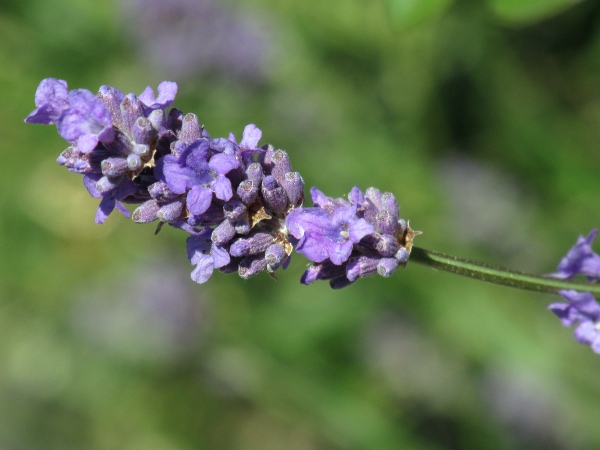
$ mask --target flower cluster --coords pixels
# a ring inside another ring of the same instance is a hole
[[[563,324],[568,327],[578,324],[574,332],[575,339],[582,344],[589,345],[593,351],[600,354],[600,306],[594,297],[590,292],[580,292],[573,290],[561,290],[560,295],[568,302],[564,303],[553,303],[548,307],[554,314],[560,318]],[[585,275],[590,282],[594,283],[600,280],[600,256],[591,250],[591,245],[598,233],[598,228],[590,232],[586,237],[580,236],[575,246],[573,246],[559,264],[556,273],[552,274],[554,278],[565,279],[570,279],[578,275]]]
[[[163,110],[173,103],[177,88],[176,83],[164,82],[159,85],[157,99],[149,86],[138,98],[132,94],[126,95],[112,87],[102,86],[97,96],[87,90],[81,89],[68,91],[66,81],[49,78],[40,83],[35,96],[36,109],[25,119],[28,123],[56,124],[59,134],[71,144],[57,159],[58,163],[65,166],[70,170],[84,175],[83,181],[91,196],[102,199],[96,215],[96,223],[103,223],[115,208],[129,218],[129,212],[121,202],[138,203],[148,198],[148,185],[153,181],[150,167],[156,152],[168,153],[169,143],[175,139]]]
[[[102,199],[96,215],[96,223],[103,223],[115,208],[128,217],[130,212],[123,203],[139,204],[131,216],[136,223],[159,222],[159,228],[165,223],[188,232],[187,247],[188,257],[193,265],[192,279],[200,284],[207,281],[216,268],[225,273],[237,272],[242,278],[248,278],[266,269],[271,274],[288,264],[294,247],[314,263],[301,278],[306,285],[318,279],[329,280],[333,288],[343,287],[362,277],[377,273],[387,277],[399,266],[405,266],[416,233],[399,216],[399,207],[393,195],[370,187],[364,194],[356,186],[346,200],[329,198],[315,188],[310,191],[315,207],[303,208],[304,182],[299,173],[293,171],[288,154],[269,145],[258,146],[262,133],[255,125],[246,125],[240,143],[232,133],[226,138],[211,138],[194,114],[184,114],[176,108],[165,111],[174,101],[177,84],[164,81],[158,87],[158,98],[149,86],[141,95],[125,94],[111,86],[102,86],[97,95],[83,89],[68,91],[66,81],[49,78],[41,82],[35,96],[36,109],[26,118],[26,123],[57,124],[58,132],[71,145],[58,157],[58,162],[69,170],[83,175],[84,184],[92,196]]]
[[[287,217],[287,229],[299,241],[296,250],[315,263],[306,270],[301,279],[302,283],[309,284],[317,280],[330,280],[331,288],[342,288],[363,277],[376,274],[386,277],[390,276],[398,266],[405,266],[410,253],[414,237],[421,233],[411,230],[406,221],[399,218],[399,206],[393,194],[382,192],[374,188],[368,188],[364,194],[358,187],[354,187],[349,194],[347,200],[340,198],[329,198],[316,188],[311,188],[311,196],[315,207],[294,209]]]

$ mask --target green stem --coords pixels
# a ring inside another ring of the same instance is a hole
[[[589,292],[600,295],[600,284],[583,283],[570,281],[566,281],[548,277],[528,274],[512,270],[491,266],[486,264],[416,247],[413,246],[409,260],[438,269],[488,282],[509,286],[520,289],[534,290],[540,292],[556,293],[561,290],[572,290]]]

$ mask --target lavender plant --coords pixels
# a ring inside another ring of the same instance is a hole
[[[101,199],[95,218],[96,223],[103,223],[115,208],[127,217],[131,215],[125,204],[139,204],[131,216],[135,223],[158,222],[157,233],[165,223],[187,233],[187,255],[194,268],[190,278],[199,283],[205,283],[216,269],[224,273],[236,272],[245,279],[266,270],[272,277],[279,268],[286,269],[294,249],[312,262],[301,278],[303,285],[326,279],[333,289],[346,287],[360,278],[377,274],[387,278],[410,260],[454,273],[513,287],[560,294],[566,302],[550,304],[549,308],[567,326],[577,325],[574,338],[600,354],[600,307],[593,294],[600,294],[600,258],[590,247],[599,230],[594,230],[586,237],[582,237],[560,262],[556,273],[546,276],[536,276],[475,262],[412,246],[414,238],[422,233],[411,229],[407,221],[399,217],[399,206],[393,194],[370,187],[363,192],[356,185],[345,198],[330,198],[314,186],[310,191],[313,207],[304,206],[304,181],[299,173],[293,171],[288,154],[269,145],[258,145],[263,133],[254,125],[246,125],[240,141],[232,134],[225,138],[211,138],[195,115],[171,108],[177,91],[176,83],[165,81],[158,85],[158,96],[149,86],[140,95],[126,94],[111,86],[102,86],[96,95],[85,89],[68,90],[66,81],[48,77],[39,84],[35,97],[36,109],[24,120],[29,123],[56,124],[59,133],[70,145],[56,160],[70,171],[83,174],[83,184],[93,197]],[[579,275],[587,276],[587,282],[572,281]]]

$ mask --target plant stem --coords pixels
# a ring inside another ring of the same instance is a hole
[[[481,263],[412,246],[409,261],[427,265],[433,268],[442,270],[480,280],[512,287],[520,289],[533,290],[538,292],[557,293],[561,290],[572,290],[588,292],[600,295],[600,284],[584,283],[561,280],[544,276],[534,275]]]

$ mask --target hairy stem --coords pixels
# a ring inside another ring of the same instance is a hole
[[[512,287],[540,292],[557,293],[561,290],[572,290],[589,292],[600,295],[600,284],[583,283],[561,280],[545,276],[534,275],[481,263],[413,246],[409,261],[427,265],[433,268],[493,283]]]

